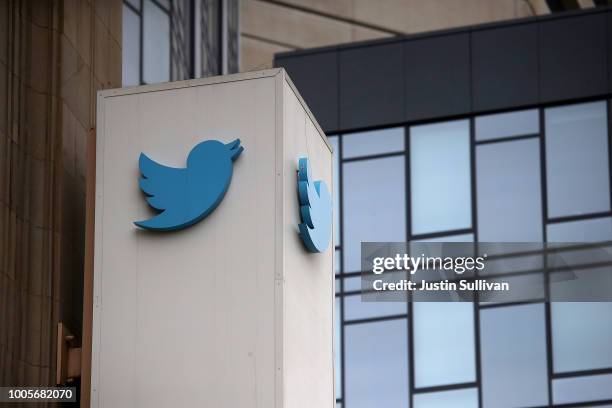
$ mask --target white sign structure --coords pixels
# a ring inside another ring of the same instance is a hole
[[[131,407],[334,408],[333,342],[334,262],[333,242],[323,254],[308,253],[298,235],[300,219],[296,175],[298,157],[308,156],[315,176],[332,186],[332,152],[325,136],[283,69],[277,69],[226,76],[98,92],[95,229],[93,346],[91,406],[105,408]],[[221,204],[201,222],[180,231],[165,232],[142,230],[132,223],[154,215],[139,187],[139,156],[141,152],[167,166],[184,167],[188,152],[201,141],[212,139],[227,143],[239,138],[244,150],[234,163],[232,180]]]

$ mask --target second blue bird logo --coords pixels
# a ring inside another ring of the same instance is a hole
[[[300,207],[300,213],[302,222],[298,225],[300,237],[309,252],[324,252],[329,245],[332,225],[332,201],[330,193],[326,183],[321,180],[314,181],[312,178],[312,172],[308,158],[303,157],[298,160],[298,192]]]
[[[139,159],[139,166],[142,177],[139,183],[141,189],[146,194],[149,205],[162,212],[148,220],[138,221],[133,224],[145,229],[160,231],[168,231],[181,229],[193,225],[207,216],[217,207],[222,200],[229,186],[233,171],[233,162],[237,159],[244,149],[240,144],[240,139],[226,144],[215,140],[204,141],[195,146],[188,155],[186,168],[174,168],[157,163],[142,152]]]

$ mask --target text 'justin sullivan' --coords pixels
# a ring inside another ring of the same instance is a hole
[[[479,279],[471,281],[462,279],[457,282],[451,282],[447,280],[432,282],[423,281],[419,282],[415,282],[404,279],[396,282],[384,282],[381,280],[374,280],[372,284],[373,289],[377,291],[465,291],[509,291],[509,282],[489,282],[484,279]]]
[[[481,271],[485,268],[485,260],[487,255],[476,257],[426,257],[424,254],[418,257],[412,257],[407,254],[397,254],[393,257],[377,257],[373,259],[372,273],[379,275],[386,271],[409,271],[411,275],[419,271],[433,270],[440,271],[452,271],[459,275],[466,272]],[[508,282],[489,282],[485,279],[450,281],[448,279],[440,281],[412,281],[405,279],[390,282],[386,282],[381,279],[372,281],[372,288],[377,291],[504,291],[510,290]]]

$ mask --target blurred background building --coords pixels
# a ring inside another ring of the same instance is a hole
[[[336,153],[337,287],[337,405],[345,408],[378,407],[469,407],[612,406],[612,306],[608,303],[546,305],[537,299],[519,299],[503,305],[360,303],[358,294],[359,242],[366,240],[611,241],[609,99],[612,94],[612,18],[603,0],[101,0],[0,1],[0,385],[42,385],[54,383],[57,322],[64,322],[79,338],[82,331],[86,169],[89,132],[96,124],[96,90],[285,66],[331,140]]]

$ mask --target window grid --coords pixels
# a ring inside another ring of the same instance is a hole
[[[339,195],[339,235],[341,244],[335,247],[337,256],[340,256],[340,270],[336,277],[340,287],[336,295],[340,300],[340,344],[341,350],[336,350],[340,355],[340,393],[336,392],[336,406],[344,408],[352,408],[351,401],[346,399],[345,374],[345,327],[349,325],[362,324],[391,320],[406,319],[408,326],[407,338],[408,352],[409,406],[413,408],[415,395],[429,392],[467,389],[476,387],[478,395],[478,407],[483,408],[482,393],[482,369],[480,339],[480,309],[488,309],[510,307],[534,303],[545,303],[546,358],[547,363],[548,407],[575,407],[598,406],[604,404],[612,404],[612,399],[580,402],[557,405],[553,405],[553,381],[557,379],[585,377],[600,374],[612,374],[612,367],[601,369],[559,373],[553,371],[551,312],[550,302],[540,299],[494,304],[479,304],[477,295],[473,303],[475,339],[476,381],[421,388],[415,388],[414,356],[413,307],[409,297],[406,313],[349,320],[345,318],[344,298],[348,296],[359,296],[360,291],[344,291],[344,278],[360,276],[361,272],[344,272],[343,246],[347,243],[344,233],[343,170],[342,163],[398,156],[404,156],[405,163],[406,231],[407,241],[446,237],[462,234],[473,234],[474,241],[478,243],[478,227],[476,168],[476,146],[486,144],[501,143],[525,139],[535,139],[540,141],[540,161],[542,224],[542,241],[547,242],[547,225],[578,220],[588,220],[612,216],[612,209],[604,212],[549,218],[548,216],[545,138],[546,134],[545,111],[548,107],[569,105],[568,101],[563,103],[537,107],[539,114],[539,133],[496,138],[476,141],[475,128],[475,117],[468,117],[470,126],[471,203],[472,227],[467,229],[440,231],[416,235],[411,232],[410,157],[410,128],[418,123],[404,123],[404,150],[386,153],[347,158],[343,158],[343,140],[346,135],[341,133],[330,137],[337,137],[339,167],[338,183]],[[607,99],[606,104],[607,119],[608,165],[610,175],[610,191],[612,203],[612,105]],[[547,297],[550,293],[550,273],[547,263],[547,256],[543,256],[545,289]],[[528,273],[534,271],[520,271],[495,276],[508,276]],[[440,119],[435,121],[427,121],[423,123],[437,123],[445,120]],[[394,125],[380,128],[398,127]],[[595,102],[602,99],[589,99]],[[456,116],[448,120],[457,120]]]
[[[134,64],[135,74],[134,83],[124,83],[124,86],[152,83],[146,81],[145,44],[145,3],[166,16],[168,22],[169,32],[168,44],[169,48],[168,55],[163,55],[167,60],[168,78],[163,81],[171,81],[233,73],[238,72],[239,58],[238,51],[238,12],[239,2],[235,0],[174,0],[170,1],[154,0],[123,0],[123,8],[134,14],[138,21],[138,54]],[[123,61],[123,70],[126,71],[126,61]],[[127,38],[124,31],[124,45]]]
[[[138,66],[139,84],[146,84],[144,77],[144,23],[144,4],[145,0],[136,0],[139,5],[137,9],[129,0],[123,0],[123,5],[127,7],[137,15],[139,20],[139,45]],[[155,0],[149,0],[150,2],[168,17],[170,29],[170,33],[172,33],[173,26],[172,25],[171,10],[166,7]],[[168,63],[170,75],[172,79],[172,65],[170,55],[168,57]]]

